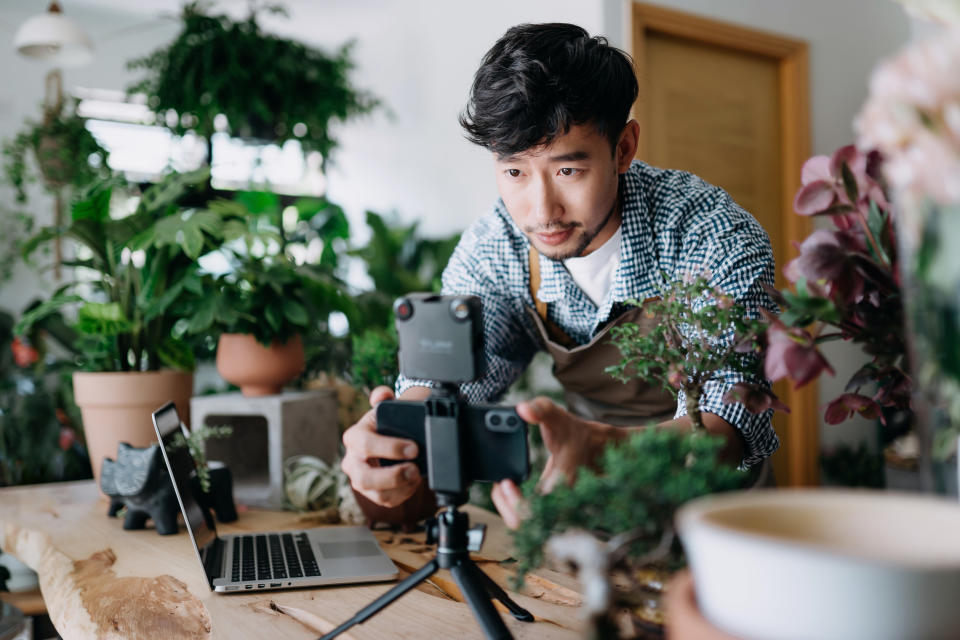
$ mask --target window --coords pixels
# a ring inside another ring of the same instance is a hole
[[[160,116],[149,109],[144,96],[128,96],[122,92],[96,89],[77,89],[78,114],[88,119],[87,128],[110,153],[108,163],[111,169],[122,174],[131,181],[146,182],[154,181],[167,171],[187,171],[199,168],[207,161],[208,150],[206,140],[192,133],[177,137],[165,127],[157,124]],[[230,190],[263,189],[280,194],[320,196],[326,190],[326,181],[322,171],[322,156],[317,152],[304,153],[298,141],[289,139],[283,146],[231,137],[226,131],[227,121],[219,116],[211,143],[212,153],[211,179],[214,189]],[[172,112],[162,117],[178,117]]]

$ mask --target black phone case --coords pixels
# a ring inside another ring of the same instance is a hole
[[[510,407],[498,405],[468,405],[464,431],[465,439],[461,448],[469,481],[493,482],[509,478],[518,484],[529,476],[529,456],[526,424],[517,416],[520,427],[512,431],[496,431],[489,429],[485,423],[484,417],[489,410],[510,411],[515,414]],[[426,474],[425,406],[422,402],[386,401],[377,405],[377,432],[385,435],[413,440],[418,444],[419,452],[415,461],[422,474]],[[385,466],[402,462],[393,460],[380,460],[381,464]]]

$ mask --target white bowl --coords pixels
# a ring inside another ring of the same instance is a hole
[[[874,640],[891,639],[960,638],[960,503],[926,496],[859,490],[756,490],[708,496],[685,504],[675,518],[693,576],[700,610],[719,629],[744,639],[783,640],[803,639]]]

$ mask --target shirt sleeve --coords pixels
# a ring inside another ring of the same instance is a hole
[[[685,256],[677,265],[676,278],[705,275],[710,285],[731,296],[746,309],[748,317],[756,319],[761,316],[761,308],[777,313],[776,305],[763,288],[763,283],[774,284],[774,261],[768,235],[754,218],[735,203],[723,190],[717,189],[713,194],[713,206],[684,233],[681,255]],[[733,370],[720,370],[705,386],[701,401],[701,411],[718,415],[739,430],[744,439],[746,451],[742,463],[745,468],[759,463],[779,449],[779,439],[772,426],[772,409],[753,415],[741,403],[725,403],[723,397],[736,383],[746,381],[770,386],[770,382],[763,378],[747,380],[744,374]],[[682,390],[679,394],[676,418],[686,414],[685,399]],[[718,339],[718,345],[729,346],[733,339],[732,333]]]
[[[497,260],[492,249],[486,245],[472,228],[461,239],[442,275],[442,294],[476,295],[481,299],[484,342],[480,376],[476,381],[461,384],[461,392],[469,403],[496,402],[526,368],[540,346],[524,318],[523,302],[510,294],[507,287],[492,269],[503,260]],[[433,386],[428,382],[399,375],[396,385],[398,395],[413,385]]]

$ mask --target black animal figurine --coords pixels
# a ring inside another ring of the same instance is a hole
[[[152,518],[159,535],[177,534],[179,507],[167,469],[157,443],[145,448],[137,448],[122,442],[118,446],[117,460],[104,459],[100,479],[101,488],[111,499],[108,515],[113,518],[122,507],[127,508],[123,529],[144,529],[148,518]]]

